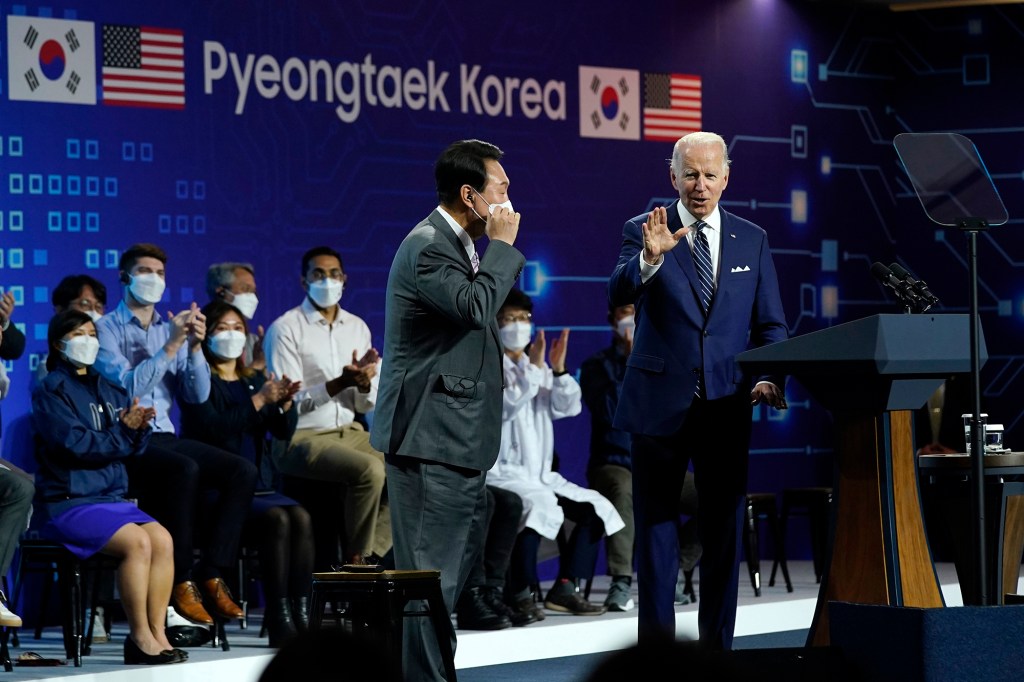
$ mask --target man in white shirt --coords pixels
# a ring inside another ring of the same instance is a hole
[[[378,352],[372,345],[370,330],[363,320],[338,306],[346,279],[340,254],[330,247],[322,246],[308,250],[302,259],[302,285],[307,294],[301,305],[289,310],[272,323],[264,338],[268,372],[275,375],[301,378],[302,387],[295,399],[299,416],[297,429],[287,450],[275,463],[284,475],[342,483],[346,487],[344,502],[344,561],[362,564],[371,554],[383,554],[391,543],[386,507],[382,514],[381,500],[385,482],[384,456],[369,445],[369,434],[355,417],[373,410],[376,401]]]

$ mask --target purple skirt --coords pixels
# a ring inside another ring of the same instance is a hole
[[[87,559],[101,550],[119,529],[130,523],[141,524],[156,522],[153,518],[129,502],[115,502],[78,505],[49,520],[40,530],[41,535],[49,539],[59,542],[80,559]]]

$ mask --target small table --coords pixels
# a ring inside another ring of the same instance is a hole
[[[1012,452],[1005,454],[984,456],[986,543],[989,565],[995,567],[988,586],[990,594],[998,595],[998,605],[1004,605],[1006,594],[1016,594],[1024,545],[1024,452]],[[956,567],[964,605],[980,605],[980,595],[976,594],[975,563],[971,558],[972,534],[969,482],[972,474],[971,456],[966,453],[918,455],[918,465],[921,478],[928,477],[936,488],[936,500],[942,500],[941,516],[948,526],[953,540]]]
[[[427,617],[431,619],[448,681],[455,682],[456,676],[451,638],[452,623],[450,615],[445,607],[441,590],[439,570],[379,570],[371,571],[313,572],[310,611],[310,629],[320,629],[328,600],[349,602],[346,618],[351,620],[354,629],[364,629],[380,639],[394,660],[401,661],[403,620],[408,617]],[[416,599],[426,602],[427,610],[406,610],[407,603]]]

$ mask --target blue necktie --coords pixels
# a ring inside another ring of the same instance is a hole
[[[700,283],[700,297],[705,316],[708,314],[714,290],[714,279],[709,245],[707,237],[703,231],[705,227],[710,227],[703,221],[698,220],[693,227],[696,231],[694,238],[693,258]],[[694,395],[699,398],[704,398],[703,371],[699,370],[697,376],[697,381]]]
[[[480,261],[477,251],[476,253],[475,249],[470,258],[472,267],[475,274],[479,271]]]
[[[708,313],[714,292],[714,278],[709,245],[707,237],[703,230],[708,226],[705,222],[698,220],[693,227],[697,231],[694,237],[693,257],[700,284],[700,297],[705,316]]]

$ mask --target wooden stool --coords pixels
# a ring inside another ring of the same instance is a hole
[[[780,525],[783,548],[788,531],[788,520],[791,515],[803,515],[809,517],[812,558],[817,583],[821,582],[823,568],[828,539],[828,530],[833,491],[831,487],[802,487],[783,489],[782,494]],[[770,582],[774,581],[778,561],[773,565]]]
[[[431,619],[444,664],[447,680],[456,682],[454,657],[449,636],[451,618],[444,604],[440,583],[440,570],[382,570],[361,572],[348,571],[313,573],[309,626],[311,630],[320,629],[328,601],[335,600],[350,604],[343,617],[351,620],[354,629],[364,628],[372,635],[379,638],[395,660],[401,661],[403,620],[407,617],[427,617]],[[414,600],[424,600],[428,607],[426,611],[406,610],[407,603]]]
[[[757,520],[767,521],[774,549],[774,557],[781,567],[788,592],[793,592],[779,529],[776,497],[775,493],[748,493],[746,497],[744,532],[745,550],[751,582],[756,596],[761,596],[759,549]],[[774,584],[774,578],[771,579],[770,586]]]

